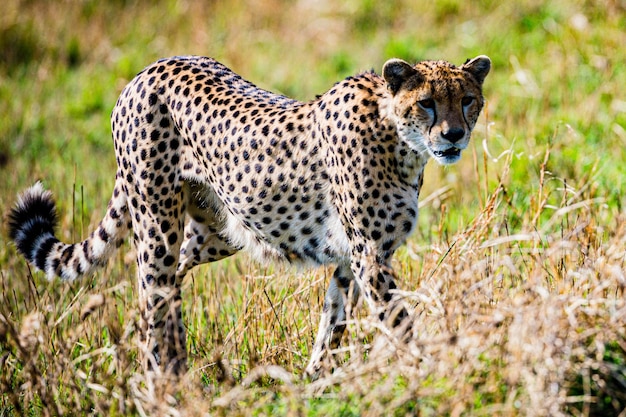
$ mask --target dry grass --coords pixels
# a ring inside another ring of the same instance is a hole
[[[603,206],[591,195],[571,200],[559,207],[538,209],[552,212],[545,231],[533,224],[537,213],[528,211],[523,226],[512,235],[508,230],[509,214],[506,169],[500,184],[486,199],[481,214],[448,244],[440,241],[425,249],[411,242],[395,262],[401,276],[405,299],[414,306],[413,321],[417,337],[406,345],[400,344],[363,313],[349,323],[349,333],[334,372],[310,383],[300,379],[317,319],[327,270],[306,272],[260,270],[240,256],[223,267],[200,268],[189,277],[185,301],[193,364],[183,382],[147,380],[138,371],[134,336],[137,314],[130,281],[123,280],[120,284],[94,283],[85,288],[37,284],[27,272],[27,286],[12,284],[3,276],[0,328],[3,349],[1,385],[4,405],[20,415],[41,407],[35,414],[53,415],[89,409],[95,414],[245,415],[249,413],[297,415],[335,410],[341,415],[383,415],[393,410],[424,415],[542,415],[620,413],[626,406],[626,304],[624,300],[626,224],[619,215],[611,228],[596,223]],[[421,271],[411,271],[405,265],[420,262]],[[539,189],[535,200],[541,201],[543,189]],[[113,265],[109,272],[126,267]],[[381,342],[384,348],[369,349]]]

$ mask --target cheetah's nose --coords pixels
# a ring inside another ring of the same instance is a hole
[[[465,132],[463,128],[451,128],[446,132],[442,132],[442,137],[447,140],[453,143],[455,143],[461,139],[465,136]]]

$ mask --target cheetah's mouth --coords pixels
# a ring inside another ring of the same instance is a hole
[[[443,151],[433,151],[434,156],[438,158],[442,158],[459,157],[461,152],[461,149],[455,147],[451,147]]]

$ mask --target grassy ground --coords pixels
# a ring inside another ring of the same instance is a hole
[[[408,299],[415,306],[413,317],[420,336],[409,345],[374,354],[366,349],[381,336],[363,310],[351,324],[335,373],[312,383],[302,377],[316,328],[325,288],[332,270],[297,271],[251,263],[245,254],[194,270],[186,280],[184,311],[189,333],[190,373],[178,384],[144,380],[136,362],[133,248],[126,244],[102,273],[76,283],[47,282],[41,274],[33,274],[8,240],[4,225],[0,237],[0,415],[341,415],[626,415],[626,272],[625,154],[626,132],[626,4],[623,0],[573,1],[466,2],[461,0],[376,2],[371,0],[282,2],[277,0],[213,2],[133,0],[61,2],[7,0],[3,3],[0,26],[0,206],[5,213],[19,191],[40,178],[56,195],[61,215],[60,236],[69,241],[85,236],[103,214],[113,185],[115,166],[108,116],[122,87],[143,67],[161,56],[189,54],[211,55],[262,87],[303,99],[311,98],[349,74],[373,68],[379,71],[386,58],[445,59],[458,63],[479,54],[490,55],[494,67],[486,82],[487,107],[474,134],[473,145],[458,165],[448,168],[430,165],[424,188],[418,231],[393,261]]]

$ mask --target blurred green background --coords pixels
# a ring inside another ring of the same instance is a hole
[[[611,206],[622,207],[624,147],[626,140],[626,51],[626,1],[545,1],[526,0],[517,2],[444,0],[440,1],[391,1],[351,0],[343,2],[325,1],[130,1],[7,1],[3,2],[0,29],[0,163],[2,171],[1,198],[4,207],[13,199],[14,190],[42,177],[67,202],[71,182],[85,185],[87,212],[103,208],[113,181],[114,163],[108,116],[122,87],[143,67],[162,56],[193,54],[213,56],[259,86],[304,100],[324,92],[336,81],[363,70],[379,70],[386,59],[396,56],[411,61],[442,58],[458,64],[481,53],[490,56],[494,66],[484,88],[488,102],[482,124],[478,126],[473,140],[480,160],[485,149],[489,151],[487,181],[494,181],[501,166],[494,160],[504,152],[513,151],[511,204],[528,207],[526,187],[533,187],[547,145],[551,147],[549,170],[555,180],[577,189],[590,180]],[[462,208],[473,201],[478,185],[471,157],[466,156],[458,168],[433,168],[425,190],[434,190],[446,184],[452,187],[448,207]]]

